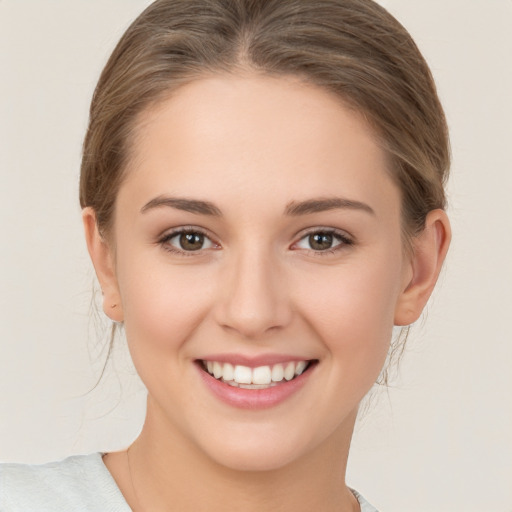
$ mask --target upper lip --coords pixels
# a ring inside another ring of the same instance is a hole
[[[295,355],[283,354],[264,354],[255,356],[251,356],[239,354],[227,353],[222,353],[218,354],[210,354],[197,359],[200,361],[209,361],[223,363],[229,363],[235,366],[238,365],[254,368],[262,366],[270,366],[281,363],[305,361],[313,360],[308,357],[303,357]]]

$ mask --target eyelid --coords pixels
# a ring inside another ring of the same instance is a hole
[[[198,226],[191,225],[187,225],[169,229],[157,238],[157,243],[169,252],[186,256],[198,256],[203,254],[207,250],[222,248],[216,240],[208,231]],[[293,250],[301,250],[310,252],[319,255],[331,254],[348,246],[354,245],[354,238],[344,230],[336,228],[330,227],[315,226],[304,230],[296,235],[295,240],[290,247]],[[201,248],[196,251],[185,251],[166,243],[176,236],[187,233],[195,233],[200,234],[209,240],[213,246],[205,249]],[[297,244],[305,238],[316,233],[330,234],[341,242],[330,249],[321,250],[297,248]]]
[[[215,239],[208,231],[200,227],[191,225],[187,225],[169,229],[157,238],[157,243],[170,253],[186,256],[198,256],[204,254],[205,251],[220,248],[220,244]],[[188,251],[182,250],[172,245],[167,243],[170,240],[175,237],[186,233],[191,233],[200,234],[209,240],[213,247],[203,249],[203,248],[193,251]]]
[[[296,236],[296,241],[291,245],[292,250],[300,241],[313,234],[318,233],[329,234],[341,241],[342,242],[333,247],[325,250],[305,249],[299,248],[294,250],[304,250],[319,255],[332,253],[345,247],[354,245],[355,241],[353,237],[345,231],[335,228],[330,227],[314,226],[316,227],[309,228],[301,232]]]

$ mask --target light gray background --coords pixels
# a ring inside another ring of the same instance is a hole
[[[424,321],[414,329],[398,380],[392,390],[380,394],[356,430],[347,481],[385,512],[512,512],[512,341],[510,319],[512,315],[512,2],[508,0],[389,0],[381,2],[409,29],[432,67],[450,124],[453,150],[453,167],[449,190],[454,240],[441,282]],[[127,24],[149,1],[143,0],[0,0],[0,408],[0,460],[36,462],[59,458],[72,453],[119,449],[127,445],[139,431],[144,409],[144,391],[135,378],[123,350],[118,352],[104,382],[93,389],[103,358],[89,312],[93,275],[82,238],[77,192],[81,142],[86,126],[88,104],[102,65]]]

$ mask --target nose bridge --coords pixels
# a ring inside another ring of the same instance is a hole
[[[276,257],[270,249],[249,243],[233,254],[226,263],[225,274],[225,287],[222,300],[219,309],[219,323],[225,327],[236,331],[245,338],[255,338],[264,334],[270,330],[284,327],[290,320],[291,312],[283,275]]]

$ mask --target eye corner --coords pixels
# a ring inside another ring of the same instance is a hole
[[[157,244],[162,247],[165,251],[172,253],[178,256],[197,256],[204,255],[206,251],[213,250],[217,250],[221,248],[220,244],[208,233],[204,230],[200,228],[192,226],[184,226],[172,229],[166,232],[157,239]],[[199,246],[194,247],[194,243]]]
[[[291,250],[303,250],[318,255],[323,255],[332,254],[356,244],[354,238],[344,231],[335,228],[315,227],[299,234],[297,239],[290,247]]]

